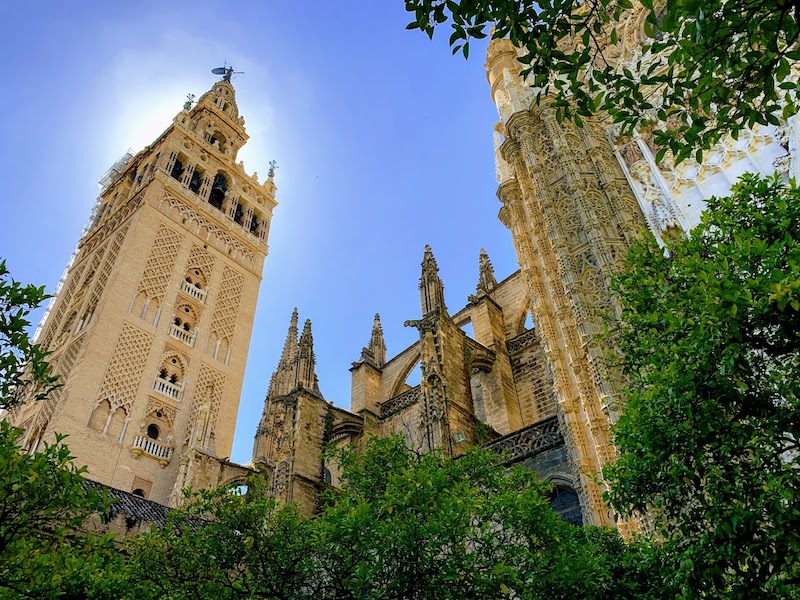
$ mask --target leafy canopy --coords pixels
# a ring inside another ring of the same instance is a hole
[[[21,284],[11,279],[4,260],[0,260],[0,409],[10,409],[18,405],[22,398],[22,392],[30,386],[36,387],[37,391],[30,399],[35,400],[43,399],[54,388],[56,381],[54,377],[49,376],[46,355],[39,346],[30,341],[27,331],[30,325],[27,315],[47,298],[43,287]]]
[[[68,449],[59,436],[53,444],[46,443],[36,452],[24,454],[16,443],[23,431],[0,419],[0,598],[58,598],[86,588],[93,575],[104,569],[104,561],[112,550],[109,536],[95,536],[82,531],[90,518],[103,512],[108,506],[107,498],[96,490],[85,486],[81,475],[85,470],[74,467]],[[4,260],[0,262],[0,389],[2,393],[0,408],[17,408],[23,397],[22,390],[37,390],[24,398],[45,399],[56,386],[56,379],[49,375],[45,353],[28,339],[26,329],[30,324],[26,317],[45,297],[43,288],[20,284],[10,279]]]
[[[765,179],[747,174],[735,185],[731,197],[711,199],[701,224],[688,235],[669,244],[666,256],[651,238],[633,249],[617,286],[624,307],[621,347],[625,357],[623,366],[631,383],[627,408],[615,431],[621,457],[606,473],[611,484],[610,500],[622,512],[649,510],[666,545],[667,581],[679,592],[711,597],[800,597],[800,463],[797,456],[800,437],[800,190],[776,177]]]
[[[406,448],[402,438],[370,439],[360,452],[336,451],[331,454],[341,464],[343,487],[326,493],[320,515],[306,519],[292,506],[280,506],[267,496],[260,474],[248,481],[248,495],[236,495],[225,489],[196,496],[192,505],[177,512],[167,527],[130,540],[122,589],[137,590],[138,597],[168,598],[367,599],[392,598],[424,599],[571,598],[661,598],[654,580],[658,554],[644,541],[624,542],[615,530],[573,527],[560,519],[549,507],[548,486],[525,469],[504,470],[493,453],[477,449],[455,461],[436,454],[418,455]],[[200,516],[211,520],[198,526]]]
[[[729,133],[735,137],[744,128],[777,123],[798,111],[798,80],[791,66],[800,57],[800,11],[792,0],[638,0],[405,0],[405,8],[415,15],[409,29],[419,29],[432,37],[437,26],[449,24],[452,31],[449,42],[454,54],[460,50],[467,58],[472,40],[486,37],[507,38],[522,51],[523,74],[540,99],[548,97],[557,109],[557,117],[572,119],[580,126],[581,118],[601,112],[609,114],[625,134],[654,127],[655,142],[661,147],[659,161],[668,148],[678,162],[694,154],[701,161],[703,152]],[[642,30],[641,52],[625,55],[623,30],[632,13],[640,6],[644,9],[643,19],[627,26]]]

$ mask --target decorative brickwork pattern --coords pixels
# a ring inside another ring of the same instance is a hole
[[[63,385],[55,390],[41,403],[41,407],[34,418],[33,427],[27,429],[43,432],[46,428],[55,413],[61,406],[64,387],[68,382],[70,373],[75,363],[83,344],[85,338],[81,337],[76,340],[65,350],[56,364],[51,366],[52,372],[61,376]]]
[[[244,283],[244,277],[231,269],[225,268],[210,331],[215,338],[220,340],[225,339],[230,344],[235,329]]]
[[[128,323],[125,323],[115,348],[113,355],[102,384],[99,399],[107,399],[113,408],[132,403],[142,379],[144,366],[153,340],[152,335]]]
[[[147,297],[160,302],[163,297],[173,270],[176,255],[182,240],[182,235],[163,225],[159,229],[152,247],[139,287],[137,292],[144,292]]]
[[[172,218],[179,222],[205,240],[212,243],[234,259],[248,267],[253,267],[255,257],[254,253],[233,236],[228,234],[221,228],[210,221],[198,211],[192,209],[188,205],[171,195],[165,192],[160,207]]]
[[[215,262],[214,258],[208,251],[201,247],[197,246],[193,246],[188,261],[188,270],[198,269],[203,273],[206,278],[209,278],[213,270]]]
[[[113,268],[128,229],[127,223],[118,232],[113,239],[106,254],[103,265],[97,277],[88,302],[83,314],[83,319],[84,324],[88,323],[94,312],[105,288],[105,286]]]

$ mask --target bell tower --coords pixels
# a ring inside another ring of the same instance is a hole
[[[63,385],[45,401],[28,404],[11,417],[24,429],[23,446],[32,451],[44,440],[52,440],[56,432],[69,435],[68,444],[78,463],[88,465],[88,478],[166,504],[178,477],[180,457],[192,450],[223,459],[230,455],[239,401],[275,197],[274,166],[265,182],[247,173],[236,155],[248,138],[228,73],[194,104],[190,99],[164,132],[136,156],[127,155],[104,177],[99,199],[37,335]]]

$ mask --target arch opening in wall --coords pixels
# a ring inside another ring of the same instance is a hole
[[[136,496],[143,498],[146,498],[146,495],[143,489],[139,488],[135,488],[131,493]]]
[[[415,387],[421,384],[422,375],[421,362],[420,358],[417,359],[405,375],[403,389],[401,392],[407,389]]]
[[[106,434],[108,438],[120,443],[124,435],[128,416],[128,414],[125,408],[121,406],[114,410],[111,416],[106,429]]]
[[[181,182],[185,172],[186,157],[181,154],[176,157],[172,168],[170,174],[171,177]]]
[[[550,507],[564,520],[571,524],[579,526],[583,526],[583,518],[580,505],[580,500],[578,494],[572,487],[562,484],[557,484],[551,493],[550,498]]]
[[[111,405],[107,399],[99,402],[93,410],[89,418],[88,427],[96,432],[103,433],[109,420],[111,412]]]
[[[202,269],[198,267],[190,267],[187,270],[184,279],[189,285],[201,290],[207,288],[207,279]]]
[[[182,360],[176,354],[171,354],[164,358],[159,369],[158,378],[177,386],[183,382],[185,370],[185,366]]]
[[[176,308],[175,316],[173,318],[174,325],[186,332],[192,332],[196,326],[199,319],[197,312],[190,304],[182,304]]]
[[[250,233],[257,236],[261,233],[259,227],[261,226],[262,218],[260,213],[254,211],[251,220],[249,227]]]
[[[233,217],[234,221],[239,225],[242,226],[244,225],[245,211],[244,207],[242,203],[237,201]]]
[[[224,174],[221,173],[217,173],[214,178],[208,200],[208,203],[215,207],[216,209],[221,210],[228,188],[228,181]]]
[[[214,133],[210,135],[208,139],[209,143],[212,147],[218,147],[221,152],[224,154],[227,146],[227,141],[224,135],[219,131],[214,131]]]
[[[204,176],[204,172],[200,169],[196,167],[192,174],[189,182],[188,189],[195,194],[199,193],[200,188],[202,184]]]

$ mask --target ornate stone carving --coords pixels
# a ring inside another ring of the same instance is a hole
[[[537,334],[535,329],[531,329],[507,341],[507,350],[509,354],[515,354],[524,350],[533,344],[534,344],[537,339]]]
[[[387,400],[380,405],[380,415],[382,419],[398,413],[419,402],[421,395],[421,387],[418,385],[391,399]]]
[[[499,454],[507,453],[506,464],[512,464],[526,459],[532,456],[563,445],[566,441],[560,432],[557,417],[551,417],[485,445],[484,447]]]

